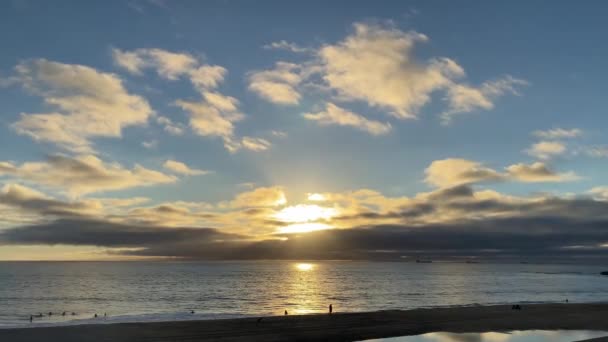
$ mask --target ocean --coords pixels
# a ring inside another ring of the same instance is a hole
[[[310,262],[270,261],[246,262],[0,262],[0,327],[24,327],[50,325],[226,318],[250,316],[282,315],[286,309],[290,315],[326,312],[330,303],[336,312],[344,312],[463,305],[514,303],[569,302],[608,302],[608,276],[599,275],[608,267],[572,265],[514,264],[494,264],[318,261]]]

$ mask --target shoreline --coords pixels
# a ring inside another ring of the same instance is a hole
[[[178,312],[151,313],[131,314],[127,313],[95,318],[91,317],[93,313],[86,317],[78,317],[73,319],[54,321],[47,321],[31,323],[19,323],[0,325],[0,331],[8,329],[29,329],[63,327],[68,327],[86,325],[140,324],[157,323],[184,322],[209,321],[215,321],[231,319],[245,319],[273,317],[285,317],[280,315],[275,315],[268,313],[250,314],[230,313],[199,313],[191,314],[187,310]],[[578,302],[550,301],[521,301],[511,303],[499,302],[482,304],[478,303],[431,306],[422,306],[409,309],[395,308],[390,308],[374,311],[350,311],[340,312],[341,314],[350,313],[396,312],[417,310],[422,309],[428,310],[437,309],[448,309],[478,307],[509,306],[513,304],[526,305],[579,304],[604,304],[608,305],[608,301]],[[325,312],[318,311],[300,314],[292,314],[292,316],[304,317],[318,315],[324,315]]]
[[[0,329],[0,340],[5,341],[25,342],[46,340],[67,342],[86,341],[201,341],[213,340],[232,341],[244,340],[253,341],[282,341],[286,340],[309,341],[327,340],[338,341],[350,341],[421,334],[440,331],[457,333],[522,330],[597,330],[608,331],[608,303],[563,303],[559,304],[522,304],[522,310],[511,310],[511,305],[469,306],[364,312],[278,316],[255,317],[208,320],[196,320],[136,323],[111,323]]]

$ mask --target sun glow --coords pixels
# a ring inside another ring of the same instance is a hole
[[[324,207],[314,204],[300,204],[287,207],[275,214],[275,218],[286,223],[285,226],[278,228],[277,232],[285,234],[294,233],[303,233],[333,228],[329,224],[317,221],[328,221],[337,215],[337,210],[334,208]]]
[[[295,266],[298,270],[303,271],[311,271],[315,266],[314,264],[306,263],[297,263],[299,264],[295,264]]]
[[[323,194],[315,193],[309,193],[307,199],[310,201],[325,201],[326,199],[326,198]]]
[[[291,222],[298,223],[315,221],[321,219],[326,220],[330,219],[336,215],[336,209],[327,207],[323,207],[313,204],[299,204],[294,206],[290,206],[283,209],[276,214],[276,218],[283,221],[287,222]]]
[[[283,234],[303,233],[329,229],[333,227],[329,225],[322,223],[309,222],[307,223],[297,223],[278,228],[277,232]]]

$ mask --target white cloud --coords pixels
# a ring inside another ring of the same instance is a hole
[[[225,148],[232,153],[244,148],[254,151],[260,151],[268,148],[271,144],[264,139],[247,137],[241,138],[235,136],[235,123],[244,119],[245,115],[239,109],[240,102],[235,98],[225,95],[215,90],[224,79],[227,73],[225,68],[215,65],[201,65],[199,61],[191,55],[186,53],[174,53],[159,49],[138,49],[132,52],[126,52],[114,49],[114,57],[117,64],[132,72],[136,73],[147,67],[155,68],[158,74],[165,79],[174,80],[182,76],[188,77],[193,86],[200,94],[202,98],[200,101],[176,100],[174,104],[190,115],[189,125],[197,135],[209,137],[221,137]],[[170,119],[161,116],[157,118],[157,122],[162,125],[167,132],[174,135],[184,134],[182,125],[173,123]],[[133,54],[143,62],[127,63],[134,59]]]
[[[16,68],[19,80],[25,88],[42,97],[47,105],[54,107],[57,111],[45,113],[22,113],[20,120],[11,126],[20,134],[27,135],[38,141],[50,142],[68,150],[81,153],[89,153],[93,151],[90,139],[98,137],[121,137],[123,128],[135,125],[144,125],[153,112],[147,101],[139,96],[129,94],[123,86],[122,80],[113,74],[100,72],[87,66],[58,63],[42,59],[21,62]]]
[[[163,165],[163,167],[176,173],[182,174],[185,175],[204,175],[209,173],[209,171],[205,170],[195,169],[191,168],[184,163],[178,161],[172,160],[167,160]]]
[[[275,130],[273,130],[270,132],[272,136],[280,138],[286,138],[288,135],[288,133],[283,131]]]
[[[199,91],[203,89],[209,89],[216,88],[223,81],[226,74],[227,74],[227,70],[221,66],[213,65],[204,65],[190,71],[190,79],[192,83]]]
[[[575,128],[571,129],[553,128],[555,129],[543,130],[538,130],[533,132],[533,135],[539,138],[544,139],[553,139],[572,138],[579,137],[583,134],[582,130]]]
[[[254,151],[263,151],[268,149],[271,147],[271,143],[265,139],[252,137],[244,137],[242,140],[242,144],[243,148]]]
[[[358,23],[354,25],[355,32],[344,40],[334,45],[326,44],[317,52],[323,69],[322,74],[324,81],[344,99],[365,101],[372,106],[389,109],[392,115],[400,119],[416,117],[419,109],[428,102],[433,91],[444,88],[450,84],[452,79],[464,76],[464,70],[455,62],[447,58],[433,59],[425,63],[416,62],[413,53],[414,44],[429,40],[425,35],[415,32],[405,32],[395,29]]]
[[[331,125],[350,126],[368,133],[372,135],[380,135],[387,134],[392,128],[390,124],[372,120],[370,120],[358,114],[346,110],[332,103],[328,102],[324,111],[316,113],[305,113],[304,116],[306,119],[315,121],[321,125]]]
[[[285,50],[290,51],[296,53],[312,52],[314,50],[313,49],[302,47],[294,43],[285,41],[286,40],[282,40],[280,41],[271,43],[263,46],[264,49],[268,49]]]
[[[594,146],[590,147],[587,147],[583,148],[583,153],[584,153],[588,156],[595,158],[608,158],[608,147],[604,146]]]
[[[153,68],[159,76],[165,79],[174,81],[183,76],[188,77],[195,88],[201,91],[217,87],[224,79],[227,72],[225,68],[215,65],[201,64],[193,55],[186,53],[176,53],[160,49],[152,48],[154,49],[138,49],[131,51],[122,51],[118,49],[113,49],[112,52],[115,64],[134,74],[140,75],[145,68]]]
[[[191,102],[182,100],[178,100],[174,103],[183,110],[189,113],[190,117],[190,125],[195,132],[202,136],[213,136],[222,137],[228,149],[229,143],[233,140],[234,130],[234,123],[243,119],[244,115],[239,112],[229,111],[223,111],[209,103],[205,102]]]
[[[162,125],[165,131],[172,135],[182,135],[184,132],[184,125],[180,123],[175,123],[170,119],[166,117],[162,116],[158,116],[156,120],[158,124]]]
[[[477,87],[466,85],[458,81],[466,76],[464,69],[452,59],[443,57],[418,60],[414,52],[415,45],[430,40],[423,34],[414,31],[404,32],[390,25],[379,25],[355,23],[354,32],[341,41],[323,45],[314,52],[314,58],[297,65],[279,61],[273,70],[257,71],[250,73],[250,89],[268,101],[280,104],[298,104],[302,98],[301,88],[319,89],[341,101],[363,101],[370,106],[386,110],[397,119],[416,118],[421,108],[429,103],[434,92],[439,91],[446,91],[447,108],[442,115],[442,123],[447,123],[455,114],[494,108],[494,101],[505,94],[517,94],[517,88],[528,83],[523,80],[508,76],[485,82]],[[267,45],[266,48],[279,48],[293,50],[298,47],[284,41]]]
[[[117,163],[107,163],[92,155],[84,155],[76,157],[58,156],[50,156],[46,162],[28,162],[18,165],[8,162],[0,162],[0,175],[7,175],[19,179],[59,190],[73,196],[83,195],[90,193],[120,190],[136,187],[172,183],[178,181],[176,177],[157,171],[149,169],[137,164],[132,169],[128,169]]]
[[[148,141],[144,141],[140,144],[145,148],[150,149],[153,149],[157,147],[158,145],[158,140],[150,140]]]
[[[548,159],[558,155],[560,155],[566,152],[566,147],[563,143],[555,141],[541,141],[534,144],[528,149],[525,152],[531,156],[541,159]]]
[[[448,109],[442,114],[441,118],[443,124],[449,124],[454,115],[464,113],[471,112],[477,110],[490,110],[494,108],[494,101],[499,97],[508,93],[517,95],[516,86],[527,85],[526,81],[508,76],[498,80],[485,82],[479,87],[474,87],[462,84],[454,83],[448,87],[447,92]]]
[[[254,92],[267,101],[274,103],[286,105],[293,105],[298,104],[301,97],[300,93],[296,88],[303,79],[300,73],[301,71],[299,66],[295,64],[283,62],[277,62],[275,68],[270,70],[256,71],[249,74],[249,90]]]
[[[175,53],[160,49],[139,49],[132,51],[122,51],[118,49],[113,49],[112,53],[115,63],[119,66],[134,74],[140,74],[144,68],[154,68],[160,77],[170,80],[175,80],[185,74],[189,74],[195,67],[198,63],[197,59],[191,55],[186,53]]]
[[[601,200],[608,201],[608,186],[599,186],[601,187],[596,187],[592,188],[589,192],[596,200]]]

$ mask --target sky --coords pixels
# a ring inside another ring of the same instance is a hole
[[[605,91],[608,24],[604,23],[608,5],[601,1],[572,2],[374,1],[193,1],[141,0],[96,2],[12,0],[0,3],[0,260],[113,260],[159,258],[230,259],[438,259],[603,261],[608,255],[608,147]]]

